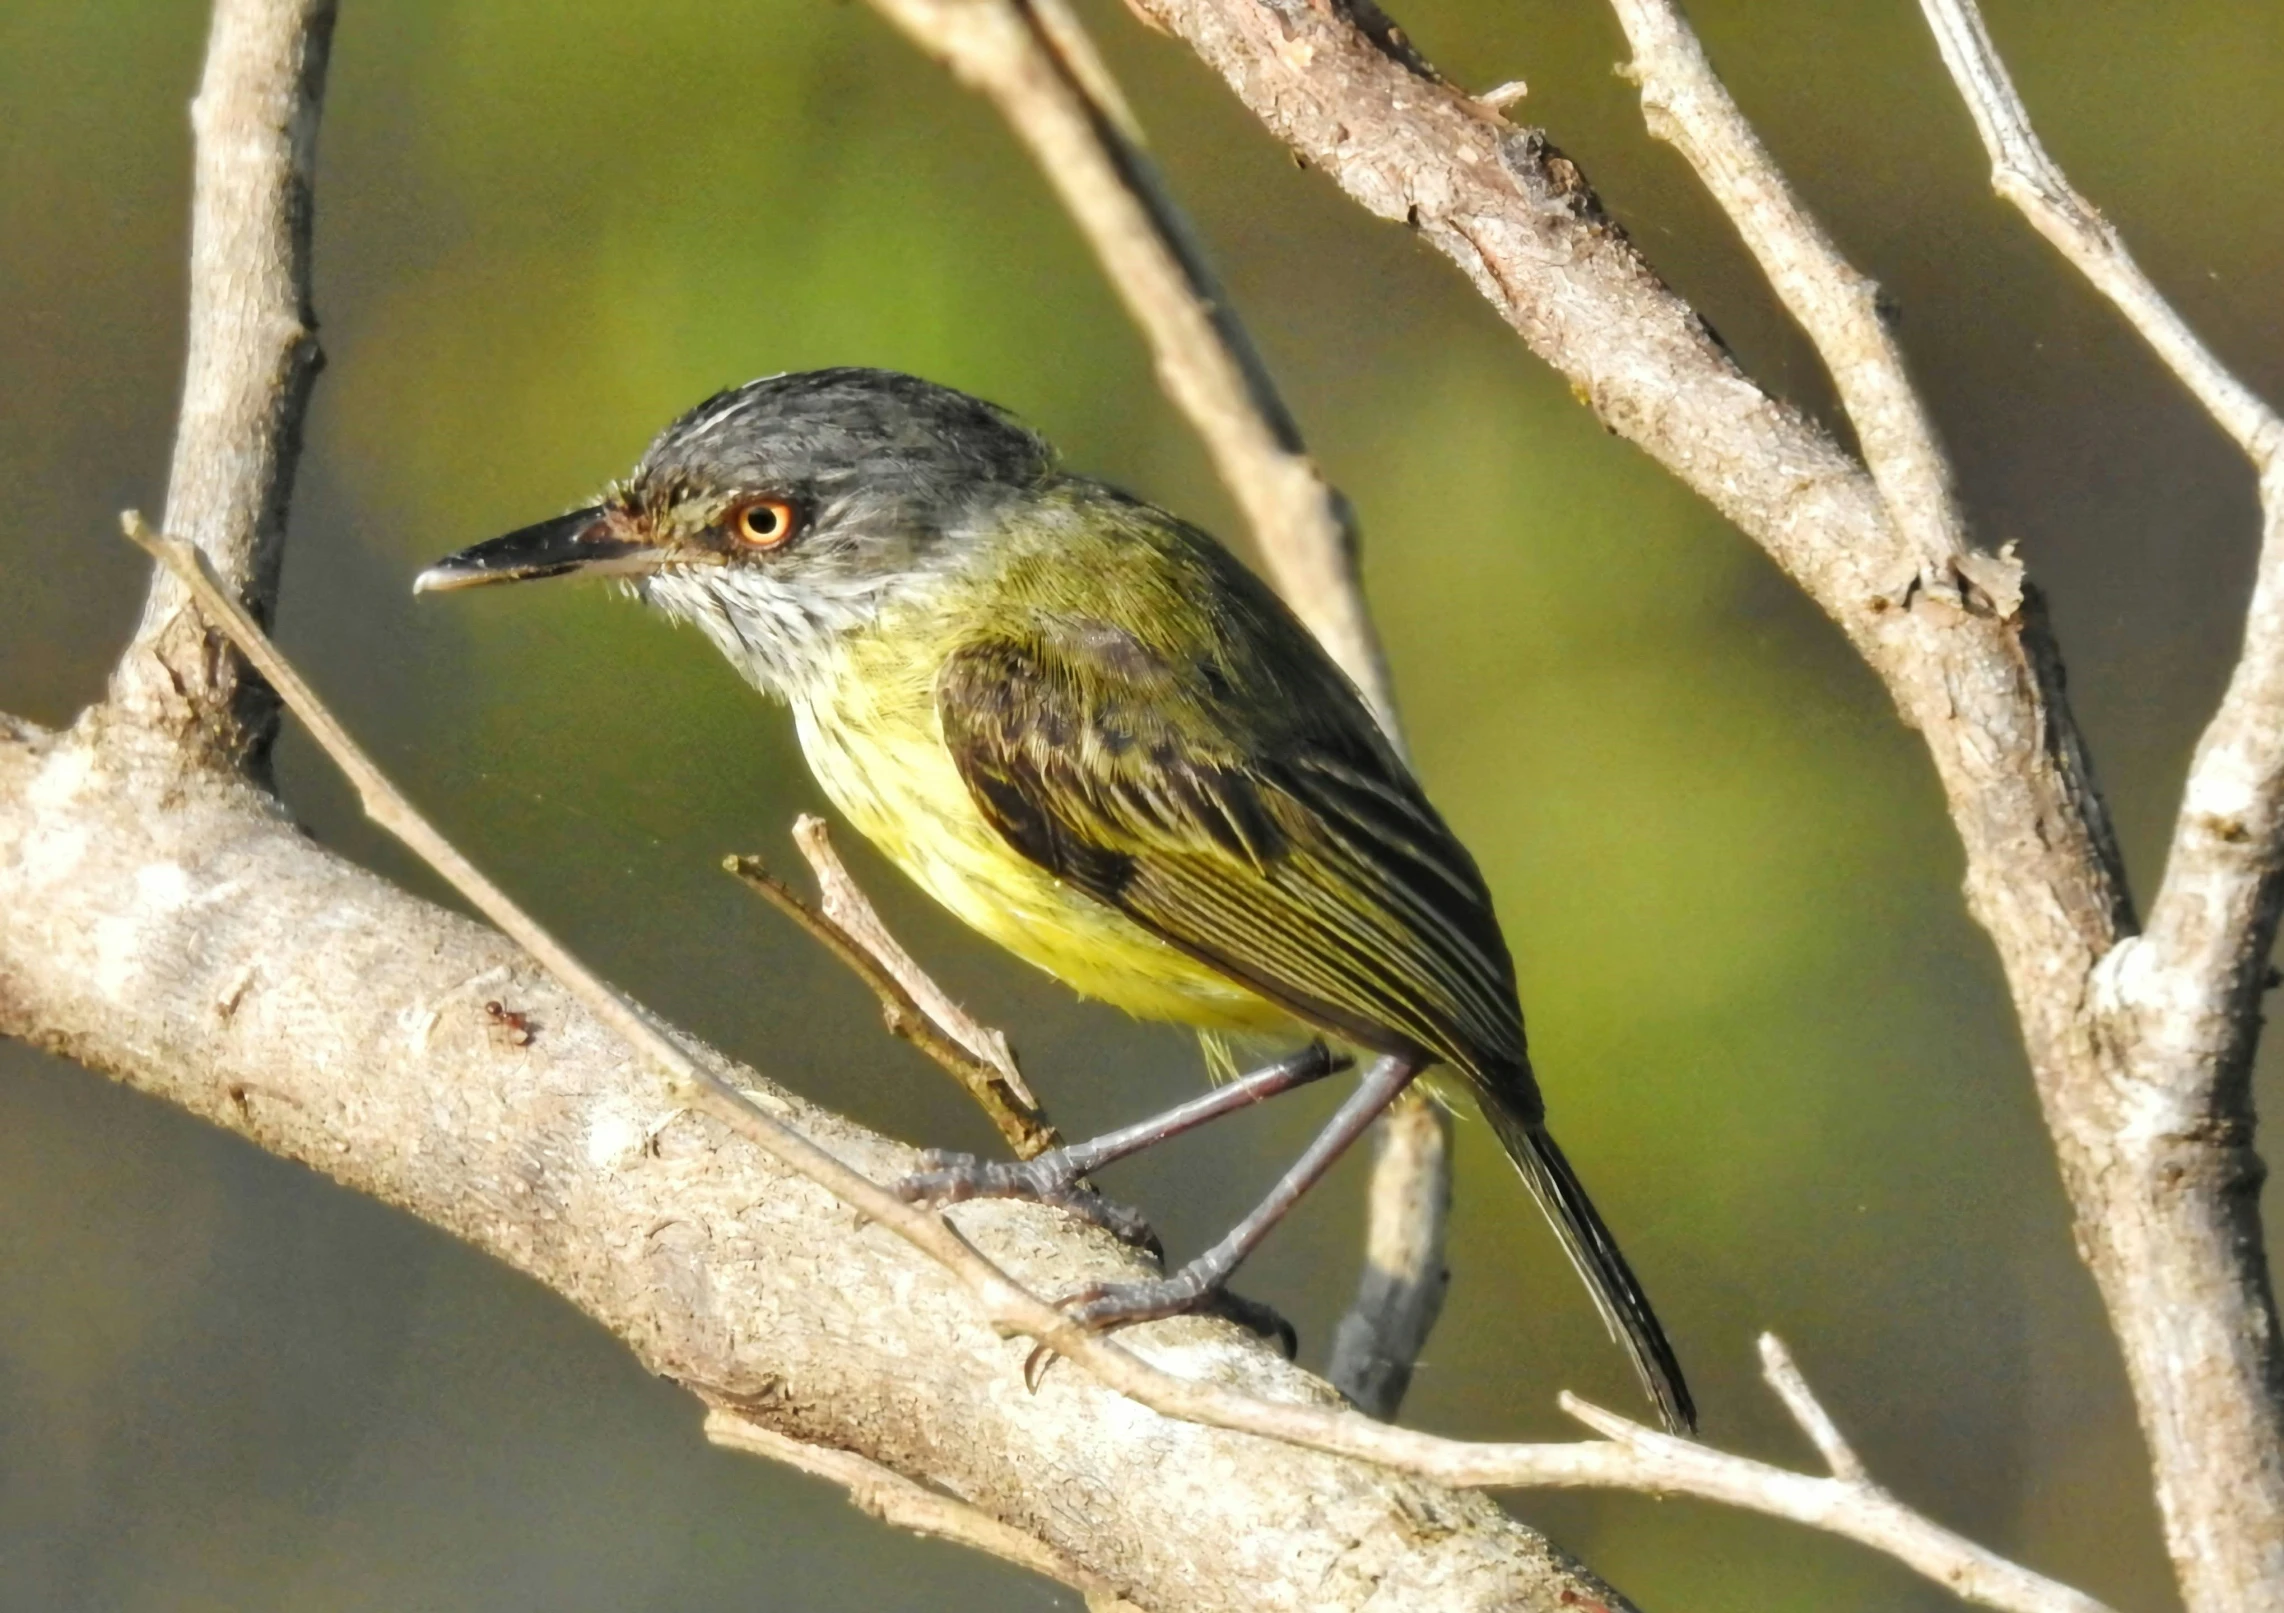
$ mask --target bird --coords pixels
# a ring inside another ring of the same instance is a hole
[[[1051,445],[1004,408],[892,370],[840,368],[778,374],[719,392],[666,426],[627,476],[587,505],[444,557],[416,577],[419,593],[568,575],[611,577],[660,613],[697,627],[752,686],[790,706],[802,751],[820,786],[849,822],[930,895],[982,934],[1091,999],[1213,1035],[1326,1037],[1371,1059],[1353,1092],[1254,1213],[1172,1275],[1098,1286],[1066,1302],[1081,1324],[1102,1329],[1194,1310],[1220,1297],[1237,1265],[1388,1104],[1431,1067],[1470,1093],[1548,1220],[1669,1430],[1694,1431],[1696,1411],[1675,1352],[1640,1283],[1553,1136],[1528,1051],[1512,959],[1483,876],[1348,679],[1271,588],[1199,527],[1103,482],[1064,471]],[[1087,1208],[1086,1172],[1234,1108],[1334,1072],[1321,1040],[1160,1116],[1020,1164],[939,1155],[898,1190],[934,1203],[993,1193]]]

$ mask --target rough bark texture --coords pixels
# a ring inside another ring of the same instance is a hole
[[[190,277],[189,347],[167,495],[164,528],[199,545],[265,624],[276,592],[304,411],[322,361],[310,296],[310,245],[319,111],[335,16],[334,0],[226,0],[216,8],[201,87],[190,111],[196,139]],[[261,767],[276,724],[276,701],[189,607],[181,586],[158,572],[135,641],[157,653],[124,658],[113,676],[112,701],[153,727],[179,736],[187,755],[200,752]]]
[[[1968,550],[1941,566],[1901,534],[1868,473],[1809,419],[1758,389],[1602,213],[1579,170],[1548,143],[1441,80],[1386,17],[1362,0],[1132,0],[1147,17],[1186,40],[1274,134],[1378,216],[1407,223],[1455,261],[1536,353],[1564,373],[1612,430],[1643,447],[1759,543],[1848,634],[1929,746],[1967,857],[1967,902],[1998,948],[2086,1259],[2119,1339],[2153,1460],[2170,1549],[2193,1607],[2270,1608],[2284,1595],[2284,1372],[2255,1201],[2260,1177],[2244,1070],[2250,1040],[2183,1035],[2163,1006],[2137,995],[2135,924],[2117,848],[2064,696],[2061,670],[2035,592],[2018,591],[2012,564]],[[2222,1009],[2248,1022],[2252,1007],[2240,989]]]
[[[417,900],[322,850],[288,824],[265,794],[224,776],[148,761],[99,714],[68,736],[0,731],[0,1032],[20,1037],[151,1092],[469,1240],[563,1294],[700,1397],[807,1442],[850,1449],[969,1501],[1096,1571],[1149,1609],[1556,1609],[1619,1599],[1484,1497],[1408,1480],[1374,1467],[1159,1417],[1063,1368],[1032,1397],[1021,1382],[1028,1343],[994,1336],[944,1270],[694,1116],[671,1120],[654,1078],[496,934]],[[993,1203],[956,1212],[973,1240],[1038,1292],[1062,1292],[1129,1263],[1119,1246],[1048,1211]],[[1330,1404],[1327,1387],[1224,1324],[1186,1320],[1131,1335],[1166,1367],[1277,1399]],[[910,1151],[791,1098],[804,1130],[876,1180],[913,1168]],[[533,1040],[518,1046],[483,1009],[493,999],[528,1017]]]

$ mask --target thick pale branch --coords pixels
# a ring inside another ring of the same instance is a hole
[[[2226,691],[2193,756],[2161,886],[2145,935],[2122,942],[2097,975],[2093,997],[2102,1039],[2115,1052],[2116,1078],[2100,1113],[2131,1168],[2112,1177],[2132,1186],[2135,1202],[2105,1218],[2098,1235],[2119,1252],[2104,1277],[2153,1458],[2167,1542],[2189,1606],[2202,1610],[2269,1609],[2284,1600],[2284,1357],[2255,1198],[2264,1171],[2251,1150],[2250,1072],[2284,887],[2284,422],[2208,350],[2134,260],[2117,230],[2077,192],[2043,147],[1972,0],[1922,0],[1930,26],[1993,162],[1993,184],[2127,320],[2252,461],[2260,495],[2262,537],[2243,643]],[[2213,1210],[2192,1221],[2179,1208],[2202,1200]]]
[[[1090,1613],[1141,1613],[1110,1584],[1030,1534],[1012,1528],[974,1507],[921,1485],[854,1452],[798,1441],[736,1412],[716,1410],[708,1414],[704,1427],[707,1438],[717,1445],[778,1462],[845,1488],[854,1507],[890,1525],[978,1550],[1074,1588],[1087,1596]]]
[[[321,361],[310,297],[311,191],[319,115],[335,12],[334,0],[217,0],[201,86],[191,112],[195,138],[188,356],[167,495],[167,528],[199,545],[238,596],[266,621],[276,588],[303,414]],[[211,638],[172,576],[158,571],[133,646],[113,674],[111,704],[141,727],[178,738],[190,754],[233,763],[261,757],[275,726],[275,707],[258,685],[246,685],[226,646]]]
[[[1488,1502],[1365,1467],[1155,1418],[1077,1370],[1055,1373],[1035,1398],[1020,1382],[1027,1345],[1004,1339],[963,1284],[897,1234],[703,1117],[685,1114],[616,1036],[495,932],[440,911],[329,855],[239,784],[156,767],[78,734],[0,742],[0,1030],[80,1061],[469,1240],[563,1295],[629,1344],[647,1367],[797,1439],[847,1448],[978,1507],[1113,1581],[1142,1606],[1167,1609],[1339,1608],[1558,1609],[1563,1594],[1610,1595]],[[1026,1206],[979,1203],[932,1224],[947,1256],[961,1258],[967,1238],[1030,1289],[1055,1292],[1143,1271],[1115,1241]],[[1129,1341],[1168,1368],[1291,1403],[1330,1402],[1330,1392],[1226,1324],[1187,1321],[1146,1330]],[[729,1078],[802,1126],[801,1160],[852,1191],[915,1168],[914,1153],[798,1102],[748,1070]],[[525,1015],[529,1041],[501,1035],[484,1002]]]

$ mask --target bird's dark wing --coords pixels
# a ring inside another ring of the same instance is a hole
[[[1271,665],[1228,638],[1204,658],[1153,651],[1138,634],[1111,622],[1065,618],[1010,631],[954,655],[938,677],[938,708],[947,745],[983,814],[1023,855],[1199,960],[1308,1020],[1376,1051],[1433,1055],[1469,1075],[1484,1109],[1673,1431],[1693,1429],[1695,1413],[1677,1359],[1638,1281],[1550,1134],[1527,1060],[1510,959],[1477,869],[1382,740],[1359,699],[1290,619],[1255,610],[1251,628],[1294,638]],[[1242,591],[1227,601],[1234,611],[1260,603]]]
[[[1541,1107],[1528,1069],[1510,959],[1477,868],[1382,740],[1360,700],[1310,643],[1268,688],[1236,658],[1164,656],[1115,623],[1067,620],[993,638],[955,653],[938,677],[937,701],[946,743],[984,815],[1024,856],[1185,952],[1307,1020],[1377,1051],[1424,1053],[1459,1067],[1530,1119]]]

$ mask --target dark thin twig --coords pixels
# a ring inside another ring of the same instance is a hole
[[[953,1076],[985,1112],[1019,1158],[1030,1159],[1060,1144],[1060,1136],[1028,1094],[1018,1092],[1001,1069],[975,1054],[919,1005],[905,983],[849,929],[812,905],[768,870],[760,857],[734,855],[724,859],[724,868],[752,891],[769,901],[871,988],[879,1000],[888,1031],[910,1042]]]

